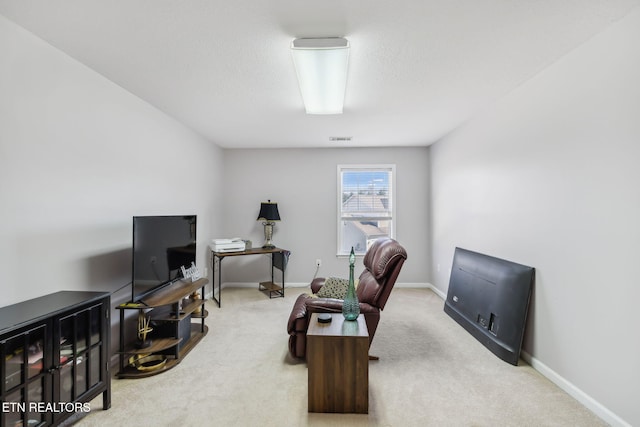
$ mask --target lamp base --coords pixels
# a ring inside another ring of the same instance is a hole
[[[263,224],[264,226],[265,242],[262,248],[267,249],[272,249],[276,247],[272,242],[271,240],[273,233],[273,226],[276,224],[273,222],[264,222]]]

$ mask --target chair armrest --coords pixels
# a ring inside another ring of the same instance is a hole
[[[316,294],[325,283],[326,278],[321,277],[319,278],[314,278],[310,285],[312,293]]]
[[[315,298],[306,294],[301,294],[295,302],[287,324],[287,330],[290,335],[300,332],[306,332],[310,315],[310,313],[342,313],[343,300],[328,298]],[[379,309],[367,303],[359,303],[361,314],[375,313],[379,313]]]
[[[306,308],[309,313],[342,313],[343,300],[330,298],[309,298],[305,300]],[[361,313],[363,314],[379,312],[379,309],[367,303],[360,302],[359,304]]]
[[[307,301],[314,299],[306,294],[300,294],[295,302],[287,324],[287,330],[290,335],[294,334],[297,332],[306,332],[307,325],[308,321],[307,316]]]
[[[343,301],[338,299],[328,298],[311,298],[306,301],[307,309],[309,313],[337,313],[342,311]]]

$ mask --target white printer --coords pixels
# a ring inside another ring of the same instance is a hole
[[[230,239],[213,239],[210,244],[212,251],[217,252],[240,252],[245,250],[245,243],[242,239],[238,238],[234,238]]]

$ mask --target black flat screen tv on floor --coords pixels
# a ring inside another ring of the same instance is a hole
[[[534,268],[456,247],[453,261],[449,286],[444,311],[464,328],[481,343],[501,359],[514,365],[518,365],[534,278]]]
[[[132,294],[132,302],[144,301],[145,297],[157,290],[183,277],[181,267],[189,268],[196,259],[196,229],[197,219],[196,215],[174,216],[133,216]]]

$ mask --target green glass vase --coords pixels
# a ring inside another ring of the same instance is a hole
[[[357,319],[360,312],[359,302],[357,296],[355,288],[354,279],[354,273],[355,255],[353,247],[352,247],[349,259],[350,266],[349,281],[347,292],[344,299],[343,303],[342,312],[345,320],[352,321]]]

